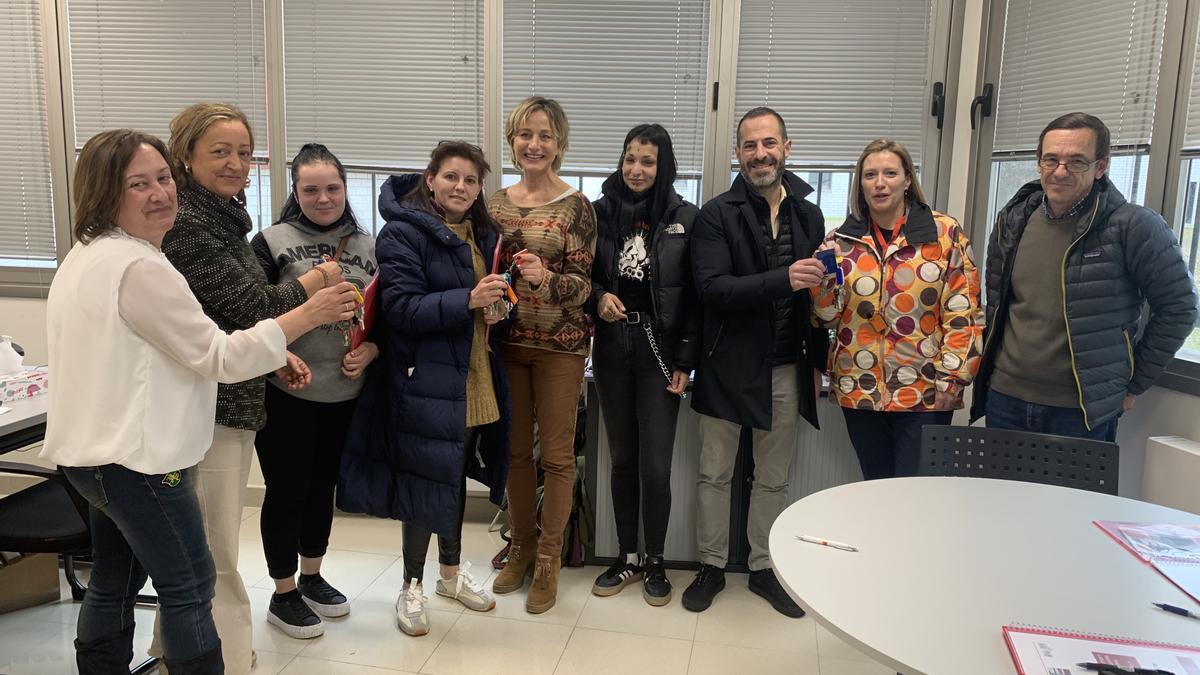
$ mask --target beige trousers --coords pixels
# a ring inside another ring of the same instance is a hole
[[[238,571],[239,534],[243,511],[245,489],[249,475],[255,432],[216,425],[212,444],[195,471],[195,481],[207,539],[216,569],[215,594],[212,605],[213,617],[221,644],[226,674],[244,675],[250,672],[252,665],[252,628],[251,607],[247,591]],[[156,616],[153,642],[149,654],[161,656],[159,621]]]

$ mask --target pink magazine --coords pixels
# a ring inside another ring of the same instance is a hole
[[[1094,524],[1132,554],[1154,567],[1157,571],[1200,604],[1200,525],[1186,525],[1108,521],[1094,521]]]

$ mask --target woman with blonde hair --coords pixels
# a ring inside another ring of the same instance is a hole
[[[555,604],[564,533],[573,500],[575,472],[574,441],[576,411],[591,334],[583,310],[591,295],[591,267],[596,245],[596,217],[588,198],[557,176],[568,148],[569,126],[563,108],[553,100],[533,95],[517,105],[508,116],[504,130],[514,164],[523,171],[520,182],[496,192],[489,202],[489,212],[502,229],[504,265],[511,265],[513,284],[518,299],[501,346],[512,394],[513,422],[507,487],[513,538],[507,564],[494,579],[493,589],[498,595],[519,590],[530,572],[534,579],[525,604],[529,613],[543,613]],[[535,422],[540,440],[540,463],[545,475],[541,517],[541,538],[537,537],[536,476],[533,454]]]
[[[842,225],[827,235],[820,249],[836,256],[843,280],[829,273],[822,284],[810,290],[818,319],[836,332],[836,342],[830,351],[831,395],[842,407],[850,437],[866,479],[915,475],[918,464],[921,429],[925,424],[949,424],[979,366],[983,320],[979,299],[979,277],[964,228],[952,217],[929,208],[908,150],[898,142],[880,138],[867,145],[857,163],[850,194],[851,213]]]
[[[246,238],[253,225],[245,206],[245,195],[255,142],[246,116],[234,106],[222,103],[197,103],[180,112],[171,122],[170,155],[179,179],[179,208],[174,228],[164,237],[162,251],[186,280],[208,316],[225,332],[243,329],[296,307],[322,288],[343,282],[340,263],[328,261],[293,279],[272,286]],[[246,673],[252,668],[251,609],[246,589],[237,569],[239,533],[255,435],[265,425],[265,380],[264,376],[219,386],[212,444],[198,468],[196,480],[207,537],[216,567],[216,593],[212,612],[222,641],[226,669],[232,673]],[[287,366],[275,374],[299,388],[312,378],[304,363],[289,353]],[[324,605],[338,592],[319,578],[300,593]]]

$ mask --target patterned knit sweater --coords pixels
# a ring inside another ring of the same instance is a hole
[[[276,317],[304,303],[308,296],[299,281],[294,280],[275,286],[270,285],[245,236],[252,230],[250,215],[234,200],[225,200],[197,185],[178,189],[178,214],[174,226],[163,238],[162,251],[178,271],[183,275],[205,312],[225,332],[249,328],[261,320]],[[265,425],[265,378],[257,377],[240,383],[219,385],[215,420],[217,424],[239,429],[257,431]]]
[[[535,289],[514,273],[514,284],[519,300],[509,324],[505,344],[583,355],[588,353],[590,331],[582,307],[591,294],[591,268],[596,246],[596,218],[591,203],[581,192],[573,191],[547,204],[535,207],[520,207],[511,202],[506,189],[501,189],[489,200],[489,212],[501,227],[504,239],[502,261],[506,269],[515,254],[524,249],[542,258],[547,271],[543,282]]]

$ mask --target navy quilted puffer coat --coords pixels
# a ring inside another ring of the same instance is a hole
[[[1063,261],[1061,288],[1045,290],[1064,294],[1067,317],[1066,323],[1082,413],[1089,428],[1094,428],[1121,413],[1126,393],[1140,395],[1154,384],[1193,328],[1197,309],[1197,295],[1175,234],[1157,212],[1129,203],[1105,175],[1099,182]],[[986,327],[983,359],[976,379],[971,416],[973,421],[984,415],[988,381],[1004,335],[1011,292],[1011,272],[1020,240],[1031,214],[1042,205],[1043,191],[1038,180],[1025,184],[998,214],[986,256]],[[1147,303],[1150,311],[1139,333],[1139,320]]]
[[[489,486],[491,502],[502,503],[507,471],[511,405],[505,371],[494,346],[489,358],[501,419],[479,429],[477,447],[466,448],[466,384],[474,324],[473,312],[468,309],[468,295],[475,284],[470,248],[437,217],[399,202],[421,178],[419,174],[391,176],[380,189],[379,208],[388,221],[377,237],[376,251],[379,269],[378,315],[372,333],[381,350],[358,401],[342,461],[337,503],[340,509],[410,522],[440,534],[452,533],[458,520],[460,483],[465,465],[467,475]],[[497,233],[477,231],[476,239],[485,260],[490,261],[497,242]],[[500,330],[491,331],[492,343],[502,334]]]

